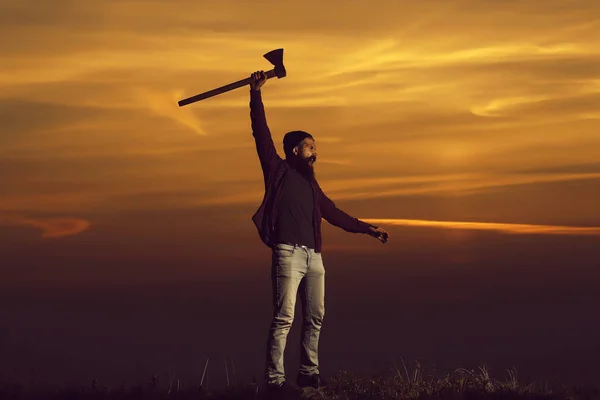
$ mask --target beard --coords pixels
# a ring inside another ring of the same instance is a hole
[[[292,163],[292,167],[298,172],[306,179],[310,181],[315,180],[314,163],[316,159],[309,157],[310,158],[296,157]],[[311,162],[312,160],[312,166],[310,162]]]

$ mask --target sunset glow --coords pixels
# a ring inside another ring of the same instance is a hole
[[[3,22],[2,49],[3,68],[0,72],[1,162],[3,171],[0,194],[0,232],[9,235],[17,231],[34,241],[40,237],[55,242],[109,228],[117,231],[100,233],[118,239],[122,229],[105,221],[145,212],[160,215],[205,211],[247,235],[254,234],[249,218],[262,199],[264,187],[250,128],[247,87],[180,108],[176,101],[248,76],[253,71],[273,68],[261,55],[282,46],[288,76],[268,81],[262,92],[276,150],[283,154],[281,141],[286,131],[300,128],[312,133],[318,144],[317,178],[325,193],[348,214],[386,226],[394,238],[394,226],[493,231],[505,234],[596,236],[600,225],[600,134],[600,61],[598,21],[590,18],[600,7],[591,1],[562,13],[560,0],[546,2],[544,14],[527,2],[487,2],[484,8],[474,1],[421,3],[380,1],[366,20],[359,3],[344,3],[344,19],[335,6],[321,7],[318,17],[310,10],[314,2],[263,9],[260,22],[246,16],[257,12],[247,1],[212,2],[210,15],[199,1],[179,6],[158,1],[130,1],[68,3],[68,13],[19,1],[9,1],[2,9]],[[160,234],[173,223],[167,217],[151,229],[156,241],[167,240]],[[199,240],[214,240],[197,225],[197,230],[184,233]],[[295,17],[291,20],[280,21],[279,12]]]

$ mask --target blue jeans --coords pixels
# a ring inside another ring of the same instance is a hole
[[[284,353],[287,337],[293,321],[297,294],[299,293],[301,298],[303,314],[301,344],[301,357],[300,374],[311,375],[319,373],[318,350],[318,344],[321,327],[325,312],[324,305],[324,293],[325,271],[322,260],[321,253],[317,253],[312,249],[303,246],[284,244],[277,244],[272,249],[272,268],[271,275],[273,295],[273,316],[267,342],[266,382],[279,384],[286,380],[284,368]]]

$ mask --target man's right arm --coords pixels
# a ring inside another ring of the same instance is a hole
[[[268,177],[275,169],[278,164],[282,159],[277,153],[273,142],[271,133],[266,121],[266,117],[260,89],[256,90],[250,88],[250,112],[253,138],[255,138],[256,146],[266,183]]]

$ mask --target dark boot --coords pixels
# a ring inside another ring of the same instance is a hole
[[[299,390],[293,386],[287,380],[280,384],[266,384],[266,394],[268,399],[287,400],[297,399],[299,394]]]
[[[297,381],[298,386],[302,388],[305,387],[309,387],[318,388],[326,385],[326,383],[323,378],[321,378],[319,374],[309,375],[298,374]]]

